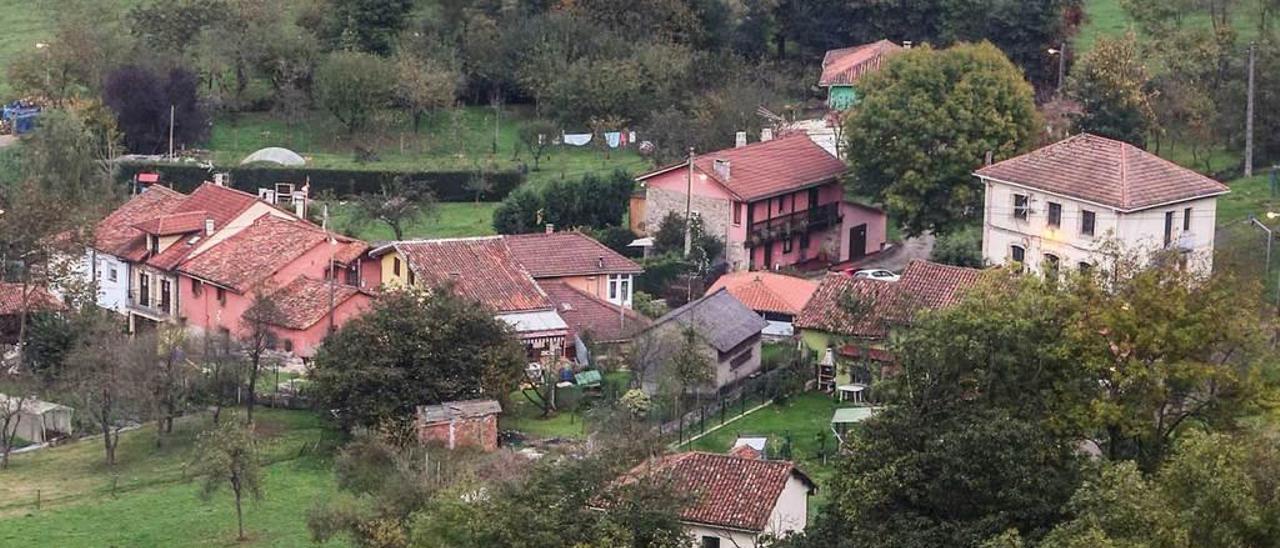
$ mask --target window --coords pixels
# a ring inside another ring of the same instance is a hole
[[[1061,204],[1053,202],[1048,202],[1048,225],[1054,227],[1061,227],[1062,208]]]
[[[1095,232],[1095,227],[1096,221],[1095,212],[1088,210],[1082,210],[1080,233],[1087,236],[1093,236]]]
[[[170,280],[162,279],[160,289],[160,301],[159,308],[165,311],[169,311],[172,300],[171,299],[171,291],[172,289]]]
[[[217,286],[216,291],[216,299],[220,305],[225,305],[226,301],[226,296],[225,289]]]
[[[732,221],[734,225],[741,225],[742,202],[734,202],[733,207],[733,214]]]
[[[118,282],[118,276],[116,268],[112,267],[108,271],[108,278],[110,282]]]
[[[400,276],[401,272],[401,262],[399,258],[393,257],[393,274],[396,276]]]
[[[748,347],[747,350],[736,356],[730,361],[730,365],[731,369],[736,369],[751,359],[753,354],[753,348]]]
[[[157,236],[152,235],[148,235],[147,239],[148,243],[148,249],[152,255],[159,253],[159,240]]]
[[[191,282],[191,288],[193,296],[198,297],[202,296],[203,290],[203,284],[200,280],[192,279]]]
[[[720,538],[712,536],[701,536],[700,548],[720,548],[721,546]]]
[[[144,273],[140,275],[139,282],[138,303],[142,306],[149,306],[151,301],[150,296],[150,276]]]
[[[800,246],[801,250],[805,250],[809,248],[810,244],[810,236],[808,232],[800,234]]]
[[[1164,245],[1167,246],[1172,242],[1172,236],[1174,217],[1174,211],[1165,212],[1165,220],[1163,238]]]
[[[784,210],[784,197],[780,196],[777,199],[777,212],[781,214]]]
[[[1077,266],[1079,273],[1087,275],[1092,271],[1093,266],[1090,262],[1080,261]]]
[[[352,264],[346,268],[346,272],[345,277],[347,285],[356,286],[360,286],[360,279],[359,264]]]
[[[1014,244],[1011,248],[1011,259],[1013,262],[1024,263],[1025,261],[1025,248]]]
[[[1044,257],[1043,268],[1045,276],[1049,278],[1056,278],[1059,272],[1060,259],[1056,255],[1050,254],[1045,254]]]
[[[632,298],[631,291],[631,275],[622,275],[612,274],[608,276],[607,284],[608,286],[608,302],[622,306],[629,306]]]
[[[283,346],[283,350],[286,352],[293,352],[294,345],[291,339],[285,338],[282,342]]]
[[[1192,208],[1188,207],[1183,210],[1183,231],[1189,231],[1191,226]]]
[[[782,253],[791,253],[793,246],[793,237],[788,237],[783,240]]]
[[[1022,194],[1014,194],[1013,197],[1014,206],[1013,215],[1015,219],[1026,221],[1028,218],[1030,210],[1029,205],[1029,196]]]
[[[410,268],[407,273],[408,275],[408,284],[411,286],[416,285],[416,277],[414,271]]]

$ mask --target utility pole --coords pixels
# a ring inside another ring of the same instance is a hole
[[[169,140],[168,155],[170,160],[172,160],[174,156],[174,136],[175,114],[175,106],[171,104],[170,113],[169,136]]]
[[[1254,118],[1255,77],[1256,43],[1251,43],[1249,48],[1246,119],[1244,162],[1243,170],[1245,177],[1251,177],[1253,173],[1253,150]]]
[[[692,240],[691,198],[692,196],[692,181],[694,166],[694,149],[691,145],[689,149],[687,173],[686,198],[686,206],[684,218],[685,229],[684,232],[684,251],[683,256],[687,258],[691,254]]]
[[[1059,54],[1057,90],[1057,94],[1061,97],[1063,90],[1065,73],[1066,51],[1066,45],[1064,41],[1060,46]]]

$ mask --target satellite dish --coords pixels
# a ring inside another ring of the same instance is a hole
[[[254,152],[243,159],[239,165],[243,165],[261,162],[272,163],[280,165],[293,167],[304,166],[306,162],[304,158],[291,150],[279,147],[267,147]]]

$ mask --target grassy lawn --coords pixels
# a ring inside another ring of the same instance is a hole
[[[497,202],[482,202],[478,204],[472,203],[439,203],[436,213],[406,227],[405,234],[406,239],[418,239],[481,236],[495,234],[492,224],[493,211],[499,206]],[[371,223],[361,226],[354,226],[351,220],[351,211],[348,206],[340,205],[331,211],[335,229],[340,232],[350,234],[371,242],[393,240],[394,234],[390,227],[384,223]]]
[[[1266,171],[1251,178],[1238,179],[1229,183],[1232,191],[1218,200],[1217,213],[1217,223],[1221,225],[1230,224],[1247,220],[1251,214],[1263,219],[1267,211],[1280,212],[1280,200],[1271,196],[1270,185],[1270,172]]]
[[[1121,0],[1085,0],[1085,8],[1086,19],[1074,41],[1077,52],[1084,52],[1089,50],[1100,36],[1114,36],[1122,34],[1131,28],[1133,22],[1121,4]],[[1234,3],[1231,14],[1232,25],[1238,33],[1242,43],[1247,43],[1249,39],[1257,35],[1256,17],[1247,3]],[[1183,24],[1211,26],[1211,22],[1208,16],[1197,13],[1184,18]]]
[[[563,408],[547,417],[543,417],[540,409],[526,398],[519,390],[511,394],[509,399],[511,403],[500,418],[500,428],[504,430],[516,430],[529,437],[545,439],[554,438],[584,438],[586,434],[586,421],[582,413]],[[632,374],[627,371],[615,371],[604,374],[604,382],[612,386],[614,391],[620,394],[625,391]]]
[[[59,546],[225,546],[235,544],[235,515],[230,496],[223,491],[208,502],[198,498],[199,485],[184,476],[184,463],[190,459],[191,447],[198,431],[207,425],[207,416],[186,417],[177,423],[174,436],[163,448],[156,448],[151,426],[123,434],[118,452],[119,463],[113,474],[102,465],[101,443],[91,439],[61,447],[14,456],[11,469],[0,472],[0,545]],[[306,514],[311,505],[334,494],[334,484],[328,454],[335,437],[313,413],[292,411],[264,410],[259,414],[259,435],[264,439],[264,455],[270,464],[265,469],[264,500],[249,502],[245,507],[246,526],[253,546],[299,546],[309,543],[305,526]],[[37,489],[42,498],[42,509],[34,508]]]
[[[781,444],[789,434],[792,445],[792,460],[819,485],[819,492],[812,500],[809,511],[814,512],[825,502],[824,487],[834,475],[834,461],[829,457],[825,465],[819,456],[820,449],[819,434],[826,433],[827,454],[834,453],[835,439],[830,430],[830,419],[835,409],[841,406],[828,395],[816,392],[810,392],[792,398],[785,404],[767,406],[689,444],[688,449],[716,452],[727,452],[740,434],[768,435],[771,444]]]
[[[507,169],[529,168],[529,181],[537,182],[561,178],[578,178],[589,172],[607,174],[619,168],[638,174],[651,164],[631,150],[613,150],[608,154],[594,147],[548,147],[549,157],[544,155],[536,169],[532,157],[519,141],[518,128],[533,117],[531,110],[522,106],[503,107],[495,132],[495,113],[491,107],[465,107],[455,112],[440,112],[428,117],[416,134],[409,119],[397,112],[385,111],[371,125],[372,129],[354,134],[347,133],[328,112],[319,110],[311,111],[291,125],[267,113],[249,113],[216,121],[208,146],[217,165],[235,165],[253,151],[270,146],[279,146],[295,150],[307,158],[309,167],[417,171],[436,170],[470,170],[485,166]],[[357,163],[354,156],[356,145],[377,152],[378,161]]]

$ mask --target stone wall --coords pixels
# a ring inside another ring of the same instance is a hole
[[[690,203],[691,211],[701,216],[708,233],[716,236],[726,243],[726,261],[730,264],[745,264],[745,253],[742,242],[730,242],[728,238],[730,225],[732,221],[732,202],[724,199],[695,195]],[[686,194],[651,187],[646,190],[645,223],[650,235],[656,233],[666,215],[673,211],[680,215],[684,215],[686,204]]]
[[[477,447],[487,452],[497,450],[497,415],[490,415],[485,417],[460,419],[423,425],[419,426],[419,441],[424,444],[435,442],[440,444],[449,449],[453,449],[466,446]]]

